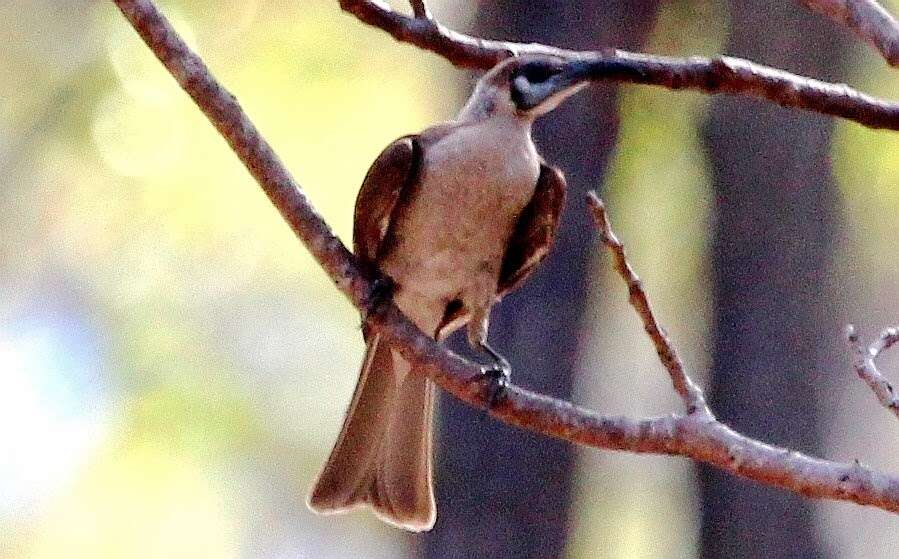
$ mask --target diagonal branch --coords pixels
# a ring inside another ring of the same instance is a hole
[[[798,0],[805,6],[811,10],[826,16],[849,29],[876,49],[891,66],[899,67],[899,23],[875,0]]]
[[[899,341],[899,329],[893,327],[883,330],[878,339],[867,347],[861,342],[858,335],[853,326],[849,325],[846,332],[848,341],[855,355],[853,366],[857,374],[869,387],[883,407],[899,418],[899,397],[895,393],[893,386],[879,370],[875,362],[882,352],[886,350]]]
[[[188,48],[150,0],[113,0],[153,52],[223,136],[302,241],[336,285],[358,309],[368,312],[367,325],[395,340],[392,345],[414,364],[413,370],[424,372],[445,390],[472,406],[485,407],[488,399],[483,386],[472,380],[481,378],[480,367],[461,359],[423,334],[391,304],[374,304],[372,279],[359,270],[356,261],[312,207],[298,185],[229,92],[216,81],[200,58]],[[499,420],[549,436],[592,447],[643,453],[680,455],[710,464],[734,474],[810,497],[849,501],[899,513],[899,478],[856,464],[844,464],[820,459],[753,440],[699,414],[637,419],[615,416],[604,416],[566,402],[512,386],[490,413]]]
[[[760,98],[788,108],[797,108],[848,119],[869,127],[899,130],[899,104],[864,94],[844,84],[835,84],[797,75],[737,58],[723,56],[711,59],[702,57],[678,58],[647,55],[612,49],[589,52],[570,51],[537,44],[526,44],[480,39],[452,31],[435,20],[411,18],[389,9],[386,5],[372,0],[340,0],[340,6],[366,24],[382,29],[398,40],[438,54],[458,66],[485,69],[510,56],[531,53],[549,54],[567,58],[601,59],[607,62],[607,80],[658,86],[676,90],[687,89],[712,94],[722,93]]]
[[[715,419],[705,400],[702,389],[692,381],[685,371],[682,361],[663,328],[659,325],[640,280],[627,259],[625,248],[613,231],[604,204],[594,191],[590,191],[586,197],[595,224],[599,231],[601,241],[613,255],[615,269],[627,285],[629,294],[629,302],[640,318],[662,364],[670,375],[674,389],[680,396],[689,414],[697,413],[709,420]]]

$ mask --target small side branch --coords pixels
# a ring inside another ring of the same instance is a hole
[[[416,19],[430,20],[431,16],[426,4],[424,0],[410,0],[410,5],[413,11],[413,14]]]
[[[875,0],[798,0],[805,6],[811,10],[826,16],[849,29],[877,50],[892,67],[899,67],[899,23]]]
[[[652,342],[662,364],[668,372],[675,390],[681,398],[689,414],[697,414],[708,420],[715,418],[706,402],[702,389],[687,375],[682,361],[663,328],[659,325],[641,282],[627,258],[625,248],[613,231],[604,204],[594,191],[587,194],[587,202],[602,243],[608,248],[614,259],[614,267],[628,287],[629,302],[641,319],[644,329]]]
[[[853,367],[857,375],[867,384],[882,406],[899,418],[899,398],[895,393],[893,386],[879,370],[876,364],[876,359],[886,350],[899,341],[899,328],[891,327],[883,330],[876,341],[866,346],[862,343],[854,327],[850,324],[847,328],[847,339],[854,353]]]

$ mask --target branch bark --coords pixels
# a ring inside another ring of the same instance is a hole
[[[410,0],[410,5],[413,11],[413,14],[416,19],[421,19],[430,20],[431,16],[426,4],[424,0]]]
[[[473,406],[484,408],[488,402],[478,366],[454,355],[423,334],[390,303],[380,303],[372,296],[374,279],[363,272],[351,254],[312,207],[299,186],[229,92],[217,82],[201,59],[192,52],[150,0],[113,0],[122,13],[178,83],[187,92],[234,151],[341,292],[366,315],[368,326],[394,339],[393,346],[446,391]],[[899,513],[899,478],[857,464],[845,464],[819,459],[749,438],[702,414],[637,419],[618,416],[604,416],[572,404],[510,385],[505,398],[490,410],[490,415],[509,424],[587,446],[612,450],[685,456],[720,468],[736,475],[811,497],[855,502]]]

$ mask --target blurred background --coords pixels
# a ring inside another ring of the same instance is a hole
[[[351,394],[363,348],[357,315],[316,266],[230,151],[109,2],[77,0],[2,1],[0,75],[0,558],[568,557],[573,558],[884,557],[899,544],[899,518],[878,510],[801,498],[700,468],[686,460],[579,449],[506,427],[443,397],[438,438],[438,524],[433,533],[409,537],[361,513],[323,519],[306,511],[304,496],[332,444]],[[501,306],[491,337],[513,362],[516,382],[605,412],[646,416],[680,408],[585,219],[582,192],[598,187],[661,318],[722,420],[750,435],[819,455],[899,472],[899,427],[852,373],[842,337],[843,324],[855,320],[866,338],[899,319],[898,135],[754,102],[645,88],[593,88],[541,122],[535,135],[543,155],[566,171],[572,191],[558,248],[539,274]],[[241,102],[331,225],[349,243],[353,199],[369,164],[393,138],[453,117],[476,77],[341,14],[335,0],[160,1],[162,9]],[[617,47],[676,55],[727,53],[891,96],[899,81],[875,53],[831,23],[780,0],[490,0],[459,2],[431,0],[432,11],[446,24],[492,37],[546,42],[573,48]],[[885,359],[884,370],[899,375],[899,359]]]

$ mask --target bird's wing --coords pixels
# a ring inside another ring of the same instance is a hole
[[[363,182],[355,203],[353,236],[354,254],[365,263],[375,263],[377,259],[397,209],[398,201],[405,198],[404,191],[416,183],[421,159],[421,151],[418,145],[418,137],[413,135],[399,138],[385,148],[371,166]]]
[[[548,253],[554,240],[565,198],[566,182],[563,173],[555,167],[542,163],[541,170],[534,195],[520,215],[514,232],[509,242],[501,269],[496,297],[500,298],[517,287],[525,278],[529,276]]]

